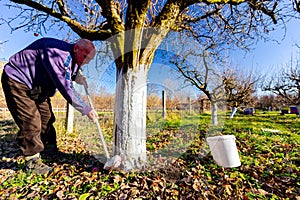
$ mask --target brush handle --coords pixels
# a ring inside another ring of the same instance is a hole
[[[103,136],[101,128],[99,124],[98,120],[96,120],[96,124],[98,132],[100,136],[103,146],[104,150],[106,154],[107,159],[111,158],[110,157],[106,144],[105,140]]]
[[[95,121],[97,128],[98,132],[100,136],[103,146],[104,150],[106,154],[107,159],[111,158],[110,157],[106,144],[104,137],[102,133],[101,127],[100,126],[98,120],[96,120],[96,123]],[[85,81],[83,85],[84,86],[85,92],[88,99],[88,101],[92,109],[94,110],[94,107],[90,96],[87,88],[88,88],[87,84]],[[79,70],[80,75],[82,75],[81,70]]]

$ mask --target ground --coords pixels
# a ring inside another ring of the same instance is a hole
[[[242,166],[235,168],[224,168],[216,165],[210,153],[201,157],[201,147],[204,141],[208,126],[203,122],[199,124],[197,136],[184,154],[177,158],[166,160],[158,160],[161,165],[156,165],[157,169],[131,172],[117,171],[107,171],[102,169],[103,165],[86,151],[85,144],[77,138],[76,133],[59,135],[59,148],[62,154],[58,155],[49,155],[42,157],[46,163],[54,167],[54,171],[48,176],[27,174],[23,172],[24,162],[15,140],[17,130],[12,120],[1,120],[0,125],[1,129],[0,134],[1,159],[0,164],[0,199],[246,199],[300,199],[299,147],[298,143],[299,133],[299,119],[295,116],[276,116],[259,115],[255,116],[238,116],[224,125],[222,134],[234,134],[237,139],[237,145],[241,158]],[[147,145],[149,151],[161,148],[177,137],[175,129],[170,130],[164,130],[149,138]],[[281,132],[267,132],[260,129],[267,126],[268,130],[281,129]],[[210,119],[210,115],[204,116],[200,119]],[[276,126],[272,125],[276,120]],[[61,132],[60,127],[57,132]]]

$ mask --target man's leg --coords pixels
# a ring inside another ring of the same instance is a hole
[[[19,83],[11,79],[4,73],[2,77],[2,81],[3,89],[6,99],[7,105],[16,123],[20,129],[17,136],[18,143],[25,157],[26,156],[31,156],[43,150],[44,146],[42,142],[40,137],[41,125],[40,115],[37,108],[35,101],[30,98],[27,93],[29,89],[26,85]]]
[[[43,143],[45,147],[45,149],[49,148],[50,150],[57,151],[57,143],[56,139],[57,139],[56,135],[56,131],[53,125],[53,124],[55,121],[55,117],[53,112],[51,103],[50,98],[49,98],[44,101],[38,104],[38,109],[40,113],[41,117],[41,138]]]
[[[44,148],[40,135],[41,131],[41,118],[35,102],[34,100],[30,99],[27,93],[29,89],[26,85],[17,82],[11,79],[3,71],[2,80],[2,84],[8,108],[20,130],[17,135],[17,139],[19,146],[23,153],[25,157],[27,169],[36,173],[47,173],[52,169],[49,167],[41,163],[40,160],[39,154]]]

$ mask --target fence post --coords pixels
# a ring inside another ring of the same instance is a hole
[[[166,93],[164,89],[162,92],[162,117],[165,118],[166,118]]]
[[[73,132],[73,128],[74,114],[74,107],[68,103],[67,104],[66,120],[66,129],[68,133],[69,133]]]

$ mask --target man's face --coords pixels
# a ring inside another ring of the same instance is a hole
[[[75,46],[75,51],[74,49],[75,57],[75,61],[77,64],[77,65],[81,67],[83,65],[87,64],[92,60],[95,55],[95,49],[91,49],[83,47]]]

